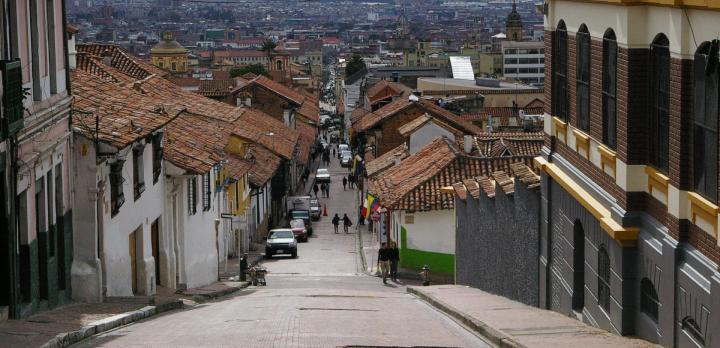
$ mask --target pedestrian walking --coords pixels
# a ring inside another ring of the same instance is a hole
[[[315,195],[316,199],[318,197],[317,194],[319,190],[319,188],[316,182],[313,187],[313,191]]]
[[[360,207],[358,208],[359,212],[358,217],[359,225],[365,225],[365,219],[362,213],[362,207]]]
[[[397,244],[394,242],[390,242],[390,248],[389,246],[390,254],[390,276],[393,281],[397,281],[397,275],[398,265],[400,258],[399,249],[397,248]]]
[[[321,194],[323,194],[323,197],[327,197],[326,194],[326,185],[327,185],[326,183],[322,183],[320,188],[321,190]]]
[[[389,271],[391,255],[390,254],[390,250],[387,245],[387,243],[383,242],[378,254],[378,267],[380,270],[384,285],[387,283],[387,276]]]
[[[347,178],[343,177],[343,190],[346,190],[346,187],[348,182]]]
[[[336,155],[336,150],[333,146],[332,154],[333,152],[333,157],[337,156]]]
[[[348,179],[347,179],[350,185],[351,190],[353,187],[354,189],[354,181],[355,179],[353,175],[352,174],[348,174]]]
[[[344,214],[343,220],[344,232],[347,233],[348,233],[348,229],[351,225],[352,227],[352,223],[350,219],[347,215],[348,214]]]
[[[329,197],[330,191],[330,184],[328,184],[330,183],[326,184],[325,191],[326,189],[326,197]]]
[[[340,220],[340,219],[337,213],[333,216],[332,223],[334,227],[334,233],[338,234],[338,228]]]

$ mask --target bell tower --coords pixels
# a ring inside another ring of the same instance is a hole
[[[514,41],[523,41],[523,33],[522,20],[520,15],[516,9],[516,4],[513,0],[512,10],[508,16],[506,22],[506,30],[507,40]]]

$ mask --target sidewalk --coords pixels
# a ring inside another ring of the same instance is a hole
[[[555,348],[570,347],[660,347],[654,344],[640,339],[618,336],[597,328],[592,327],[558,313],[529,306],[470,287],[455,285],[439,285],[424,287],[408,287],[407,291],[413,294],[456,319],[500,347],[551,347]]]
[[[9,320],[0,322],[0,347],[66,347],[92,335],[153,316],[166,311],[182,308],[183,304],[181,300],[175,298],[149,297],[111,299],[107,302],[94,304],[84,303],[75,303],[52,310],[40,313],[23,320]]]

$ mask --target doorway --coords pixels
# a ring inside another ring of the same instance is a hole
[[[129,242],[128,247],[130,259],[131,273],[131,287],[133,295],[137,295],[139,290],[138,287],[138,278],[137,255],[140,249],[139,244],[142,239],[142,226],[141,226],[129,235]]]
[[[156,285],[160,285],[160,278],[161,280],[160,272],[160,268],[159,235],[159,219],[156,219],[151,225],[151,237],[152,251],[152,255],[154,259],[155,271],[155,281]]]

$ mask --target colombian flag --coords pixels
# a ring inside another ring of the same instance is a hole
[[[368,193],[365,205],[362,209],[362,213],[365,218],[367,218],[371,213],[376,211],[380,208],[378,200],[372,195]]]

